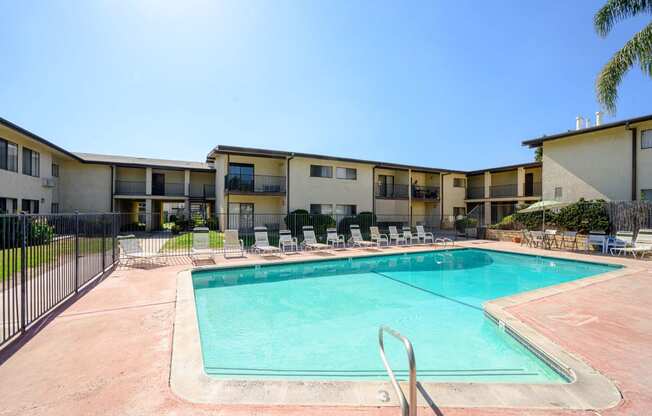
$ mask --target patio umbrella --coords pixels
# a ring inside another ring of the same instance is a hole
[[[545,229],[545,211],[549,209],[556,209],[564,207],[571,204],[567,202],[554,201],[550,200],[543,200],[533,204],[526,208],[518,211],[518,213],[529,213],[542,211],[543,215],[543,219],[542,228],[543,232]]]

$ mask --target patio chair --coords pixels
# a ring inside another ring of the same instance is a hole
[[[599,246],[604,254],[608,245],[606,233],[602,231],[590,231],[587,237],[585,251],[588,251],[591,247],[591,249],[595,246]]]
[[[410,228],[408,227],[403,227],[403,236],[406,242],[406,244],[411,245],[416,241],[416,244],[420,243],[419,242],[419,238],[415,235],[413,235]]]
[[[119,236],[117,237],[120,249],[120,261],[125,260],[125,264],[128,261],[135,262],[141,260],[150,262],[158,257],[158,253],[146,252],[142,247],[138,239],[136,239],[135,235],[129,235],[125,236]]]
[[[334,248],[346,248],[346,243],[344,235],[339,235],[336,228],[327,228],[327,236],[326,243]]]
[[[540,231],[530,231],[531,242],[533,247],[539,247],[544,248],[545,246],[545,242],[544,244],[545,239],[544,232]]]
[[[298,252],[298,243],[296,237],[292,237],[290,230],[279,230],[279,247],[282,252]]]
[[[520,244],[522,246],[531,247],[533,243],[532,242],[532,238],[529,231],[527,229],[523,229],[522,232],[522,236]]]
[[[434,244],[438,245],[442,245],[447,246],[449,243],[454,246],[454,240],[448,237],[440,236],[439,236],[435,238],[434,243]]]
[[[209,229],[206,227],[194,227],[192,234],[192,239],[191,256],[192,258],[203,255],[208,255],[209,257],[214,254],[214,250],[210,248],[210,238]]]
[[[270,254],[277,254],[281,251],[279,248],[271,245],[268,238],[267,227],[263,226],[259,226],[254,228],[255,243],[254,243],[253,247],[256,253],[263,255]]]
[[[424,244],[426,244],[428,240],[429,241],[433,244],[435,243],[435,239],[433,233],[430,232],[426,232],[424,226],[422,225],[418,225],[416,226],[417,236],[418,240]]]
[[[544,231],[544,235],[545,239],[544,239],[546,246],[548,249],[552,249],[553,243],[557,249],[558,247],[559,249],[559,243],[557,239],[558,231],[555,229],[547,229]]]
[[[635,259],[639,254],[641,259],[647,254],[652,253],[652,229],[640,229],[631,247],[627,247],[622,249],[625,254],[631,254]]]
[[[238,230],[224,230],[223,254],[225,259],[234,256],[228,256],[226,255],[236,254],[238,255],[234,257],[244,257],[244,245],[242,240],[238,236]]]
[[[359,225],[354,224],[350,225],[351,237],[349,241],[353,247],[365,247],[378,246],[379,244],[375,242],[364,240],[364,239],[360,230]]]
[[[560,248],[562,249],[566,248],[570,245],[571,250],[575,251],[579,250],[577,237],[578,233],[575,231],[565,231],[561,233],[560,242]]]
[[[304,241],[301,242],[301,246],[305,249],[312,250],[321,250],[328,249],[331,247],[327,244],[319,243],[316,238],[314,230],[312,226],[303,226],[303,230]]]
[[[376,226],[371,226],[370,229],[370,240],[376,243],[379,248],[382,244],[384,242],[386,246],[389,246],[389,239],[387,235],[383,234],[381,234],[378,227]]]
[[[633,247],[633,238],[634,240],[633,232],[625,231],[618,231],[610,245],[610,254],[615,255],[626,254],[624,249]]]
[[[389,233],[389,239],[390,245],[394,240],[398,246],[402,241],[404,245],[405,244],[407,244],[405,238],[401,235],[399,233],[396,226],[390,226],[388,227]]]

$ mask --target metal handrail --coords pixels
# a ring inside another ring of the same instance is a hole
[[[381,359],[390,378],[392,384],[399,398],[402,416],[416,416],[417,403],[416,374],[416,365],[413,347],[411,343],[407,338],[388,326],[379,326],[378,335]],[[401,341],[406,349],[409,365],[409,403],[407,400],[385,355],[383,335],[384,331]]]

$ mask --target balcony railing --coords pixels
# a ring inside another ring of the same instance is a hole
[[[166,182],[161,186],[155,186],[153,183],[152,190],[152,195],[159,196],[185,196],[185,187],[184,183],[170,183]]]
[[[439,200],[440,196],[440,187],[422,186],[412,186],[412,198],[418,200]]]
[[[225,176],[225,187],[226,191],[231,193],[278,194],[284,194],[286,191],[286,180],[285,176],[251,175],[234,175],[230,174]]]
[[[518,191],[517,184],[508,184],[504,185],[494,185],[490,186],[490,196],[493,198],[516,197]]]
[[[476,186],[474,187],[467,187],[467,199],[482,199],[484,198],[485,190],[484,186]]]
[[[120,195],[145,195],[146,191],[146,185],[145,181],[129,181],[117,180],[116,185],[115,194]]]
[[[524,194],[524,196],[528,197],[537,196],[541,196],[542,194],[542,185],[539,181],[538,183],[532,183],[531,186],[527,184],[523,184]]]
[[[390,185],[376,184],[376,198],[397,199],[408,199],[409,195],[409,186],[402,184],[396,184]]]
[[[190,183],[190,197],[213,198],[215,197],[215,184],[202,184]]]

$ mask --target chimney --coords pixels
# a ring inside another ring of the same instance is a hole
[[[599,111],[595,113],[595,124],[596,126],[600,126],[602,123],[602,117],[603,113]]]
[[[577,116],[576,119],[576,130],[578,130],[582,129],[583,119],[583,117],[579,116]]]
[[[586,120],[585,127],[587,128],[591,127],[591,121],[589,117],[587,117]]]

